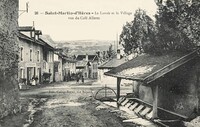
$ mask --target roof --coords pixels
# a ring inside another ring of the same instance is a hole
[[[88,55],[88,59],[89,61],[98,60],[97,55]],[[76,58],[77,61],[80,61],[86,59],[86,55],[78,55]]]
[[[189,61],[197,56],[198,56],[196,52],[197,51],[194,51],[190,53],[189,54],[173,52],[172,53],[160,56],[156,56],[145,54],[137,57],[115,68],[103,74],[110,76],[116,77],[124,79],[140,81],[144,82],[147,84],[148,84],[153,81],[169,72],[182,65]]]
[[[120,59],[117,59],[116,57],[111,59],[110,60],[98,67],[98,69],[111,69],[120,65],[126,62],[127,62],[125,58],[126,57],[124,57]]]
[[[52,47],[55,47],[55,43],[51,37],[49,36],[51,35],[41,35],[40,38],[42,40],[46,42],[46,43]]]
[[[22,31],[34,31],[36,29],[32,26],[21,26],[17,28],[19,29],[17,30]]]
[[[19,31],[18,37],[21,39],[26,40],[30,42],[36,43],[40,45],[45,45],[45,43],[41,42],[42,41],[34,40],[34,39],[29,37],[25,35],[20,32]]]
[[[34,39],[29,37],[25,35],[20,32],[17,33],[19,33],[18,36],[20,39],[29,40],[27,41],[34,42]]]
[[[41,36],[40,35],[39,41],[41,41],[45,43],[47,47],[53,50],[54,50],[54,46],[47,40],[49,39],[45,39]]]
[[[63,59],[68,62],[72,63],[76,63],[77,61],[75,59],[64,57]]]

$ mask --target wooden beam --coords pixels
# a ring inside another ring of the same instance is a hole
[[[158,112],[157,114],[158,110],[158,85],[152,87],[153,97],[153,118],[157,118],[158,116]]]
[[[144,83],[145,82],[148,84],[158,78],[173,70],[178,67],[193,59],[198,56],[197,52],[195,51],[194,51],[190,53],[189,54],[184,56],[168,65],[153,73],[148,76],[144,79]]]
[[[117,102],[119,101],[120,95],[120,90],[121,78],[117,78]],[[119,107],[119,104],[117,103],[117,107]]]
[[[133,81],[133,85],[134,89],[133,94],[134,92],[135,97],[139,98],[139,91],[140,83],[137,81]]]
[[[126,76],[118,74],[112,74],[114,73],[107,71],[109,72],[105,72],[104,75],[111,76],[111,77],[115,77],[128,80],[131,80],[143,82],[143,79],[141,78],[139,78],[131,76]]]
[[[183,119],[188,119],[188,117],[174,112],[164,109],[160,107],[158,107],[158,109],[164,112],[177,116]],[[153,105],[140,99],[136,98],[128,98],[128,99],[133,101],[136,100],[147,105],[151,107],[153,107]]]

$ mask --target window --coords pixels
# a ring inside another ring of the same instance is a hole
[[[30,61],[32,61],[32,49],[30,49]]]
[[[18,77],[23,78],[24,76],[23,77],[24,74],[24,70],[22,69],[20,69],[20,76]]]
[[[23,47],[21,47],[20,50],[20,56],[22,62],[23,60]]]
[[[38,49],[37,54],[37,60],[39,63],[40,59],[40,51]]]
[[[50,50],[48,53],[48,62],[52,62],[53,61],[52,52]]]
[[[43,64],[43,68],[46,69],[46,63],[44,62]]]

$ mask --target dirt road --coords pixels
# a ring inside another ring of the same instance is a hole
[[[87,82],[84,84],[77,84],[74,82],[64,82],[62,83],[55,83],[44,87],[31,89],[31,90],[21,92],[21,97],[23,101],[27,106],[28,108],[23,111],[20,115],[18,114],[14,117],[8,117],[1,121],[0,123],[2,127],[43,127],[125,127],[134,126],[134,124],[126,123],[122,123],[122,120],[114,114],[109,112],[109,110],[105,109],[97,110],[97,106],[99,106],[99,102],[93,99],[93,92],[101,87],[97,85],[93,86],[92,87],[91,82]]]

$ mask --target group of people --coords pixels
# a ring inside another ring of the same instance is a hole
[[[76,79],[77,83],[79,83],[80,78],[83,84],[84,83],[84,79],[83,75],[81,75],[77,74]]]

